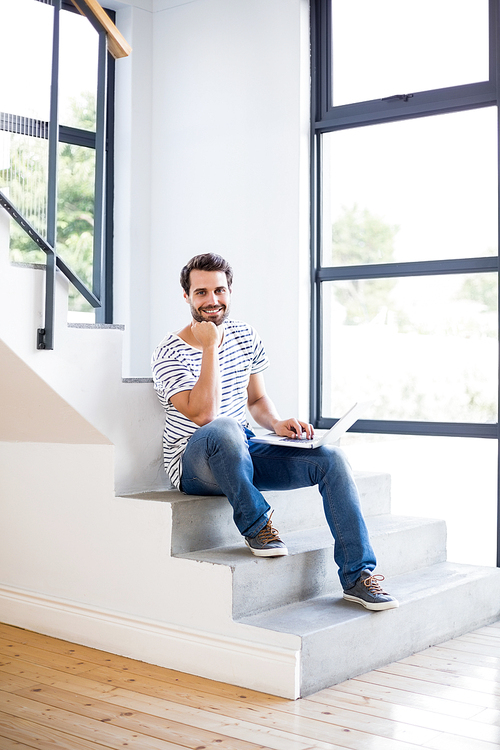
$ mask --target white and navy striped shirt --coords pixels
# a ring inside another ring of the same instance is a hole
[[[194,348],[185,342],[175,334],[168,334],[154,351],[152,359],[153,382],[159,398],[166,412],[166,418],[163,439],[163,449],[165,469],[174,485],[180,487],[182,469],[181,460],[189,437],[198,429],[198,425],[191,421],[174,407],[169,398],[179,392],[191,390],[198,380],[201,372],[202,351]],[[246,414],[247,390],[250,375],[261,372],[267,368],[269,364],[263,345],[255,331],[245,323],[229,319],[224,322],[224,338],[219,350],[219,361],[221,377],[222,395],[219,416],[230,416],[243,425],[247,424]]]

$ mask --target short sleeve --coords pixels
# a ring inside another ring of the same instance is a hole
[[[269,361],[263,344],[261,340],[256,332],[254,332],[254,351],[252,365],[251,370],[251,374],[256,374],[262,372],[269,367]]]
[[[188,360],[178,352],[167,346],[160,346],[153,355],[152,364],[153,381],[155,390],[161,395],[163,400],[167,401],[174,395],[182,391],[191,390],[195,385],[199,377],[199,363],[196,361],[202,357],[195,357]]]

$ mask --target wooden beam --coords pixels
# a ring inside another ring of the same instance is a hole
[[[100,24],[106,32],[109,52],[116,59],[128,56],[132,49],[97,0],[71,0],[76,8],[85,16],[81,6],[86,6],[91,12],[94,17]]]

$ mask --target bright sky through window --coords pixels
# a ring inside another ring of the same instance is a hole
[[[0,47],[3,59],[11,61],[15,74],[3,78],[0,94],[0,111],[47,121],[49,117],[52,36],[53,32],[53,9],[49,5],[31,0],[0,0]],[[77,98],[82,92],[89,91],[95,95],[97,76],[97,33],[88,21],[79,14],[63,12],[60,37],[60,88],[61,104],[60,121],[64,122],[70,97]]]
[[[386,97],[488,80],[488,0],[421,0],[417,3],[410,3],[399,0],[332,0],[333,64],[333,100],[335,106]]]

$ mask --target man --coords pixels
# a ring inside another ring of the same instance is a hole
[[[345,598],[374,611],[398,607],[398,602],[379,587],[383,576],[373,575],[376,563],[361,509],[357,489],[348,463],[339,448],[324,446],[310,450],[253,443],[246,417],[246,408],[257,423],[281,436],[297,438],[313,436],[313,426],[295,418],[281,419],[266,392],[263,373],[269,364],[264,348],[255,331],[246,324],[229,318],[233,274],[230,265],[218,255],[208,253],[193,257],[181,272],[181,285],[193,319],[179,332],[167,335],[154,352],[152,362],[154,385],[167,415],[163,440],[165,468],[173,484],[186,494],[226,495],[233,508],[233,518],[250,551],[256,556],[271,557],[288,554],[286,547],[271,523],[270,507],[262,494],[264,490],[282,490],[318,485],[323,501],[326,518],[335,541],[334,553]]]

